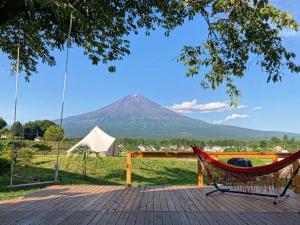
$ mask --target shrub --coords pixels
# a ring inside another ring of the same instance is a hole
[[[32,161],[34,154],[34,153],[31,149],[25,148],[21,150],[20,149],[19,155],[18,155],[21,162],[22,163],[26,166],[30,165]]]
[[[10,161],[6,159],[2,158],[0,158],[0,175],[7,175],[9,173],[10,167]]]
[[[31,146],[32,148],[36,149],[36,152],[41,153],[45,156],[52,151],[52,147],[48,145],[45,143],[39,143],[35,144]]]

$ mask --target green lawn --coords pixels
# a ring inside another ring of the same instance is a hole
[[[138,159],[132,158],[132,185],[196,185],[197,181],[197,164],[196,160],[190,159],[180,159],[146,158],[142,158]],[[87,168],[87,177],[85,178],[82,174],[82,163],[79,159],[62,155],[60,158],[60,179],[62,184],[87,184],[110,185],[125,185],[126,167],[126,157],[110,157],[92,158],[88,159]],[[14,183],[26,183],[40,181],[53,180],[54,173],[53,169],[55,162],[55,156],[35,156],[30,166],[27,167],[21,166],[15,168],[15,174]],[[35,190],[17,191],[7,191],[6,187],[9,183],[9,177],[0,177],[0,200],[15,198],[34,191]],[[254,165],[259,165],[265,163],[265,161],[259,160],[253,161]]]

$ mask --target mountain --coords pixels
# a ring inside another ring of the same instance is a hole
[[[181,138],[198,139],[206,140],[207,139],[223,139],[227,138],[244,139],[268,139],[274,136],[282,136],[286,134],[291,137],[300,138],[300,134],[289,133],[273,131],[261,131],[233,126],[211,124],[203,121],[191,118],[185,116],[169,110],[141,95],[135,94],[126,97],[116,102],[95,111],[75,116],[68,117],[64,119],[63,126],[66,132],[67,136],[76,137],[85,136],[94,126],[98,126],[106,132],[116,137],[121,138],[125,137],[151,139]]]

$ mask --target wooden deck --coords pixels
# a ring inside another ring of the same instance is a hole
[[[284,225],[289,224],[300,224],[300,196],[291,192],[290,197],[280,201],[278,205],[273,205],[271,198],[235,195],[231,194],[217,194],[213,196],[206,197],[205,192],[211,189],[208,187],[200,190],[196,187],[176,186],[154,186],[125,188],[121,186],[99,186],[85,185],[63,186],[58,185],[50,187],[29,195],[25,199],[20,199],[0,202],[0,224],[18,224],[22,225],[29,224],[65,224],[85,224],[94,225],[94,224],[109,225],[120,224],[135,225],[185,225],[208,224],[206,225],[227,224],[231,225],[238,224],[280,224]]]

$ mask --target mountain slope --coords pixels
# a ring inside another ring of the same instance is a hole
[[[70,117],[64,119],[64,128],[68,136],[82,136],[89,132],[96,125],[113,136],[119,137],[127,137],[151,139],[176,138],[206,139],[225,138],[250,139],[266,139],[275,136],[282,136],[285,134],[299,138],[299,134],[288,133],[272,131],[261,131],[233,126],[217,125],[210,124],[200,120],[190,118],[169,110],[154,102],[140,95],[135,94],[124,98],[112,104],[98,110],[92,112]]]

